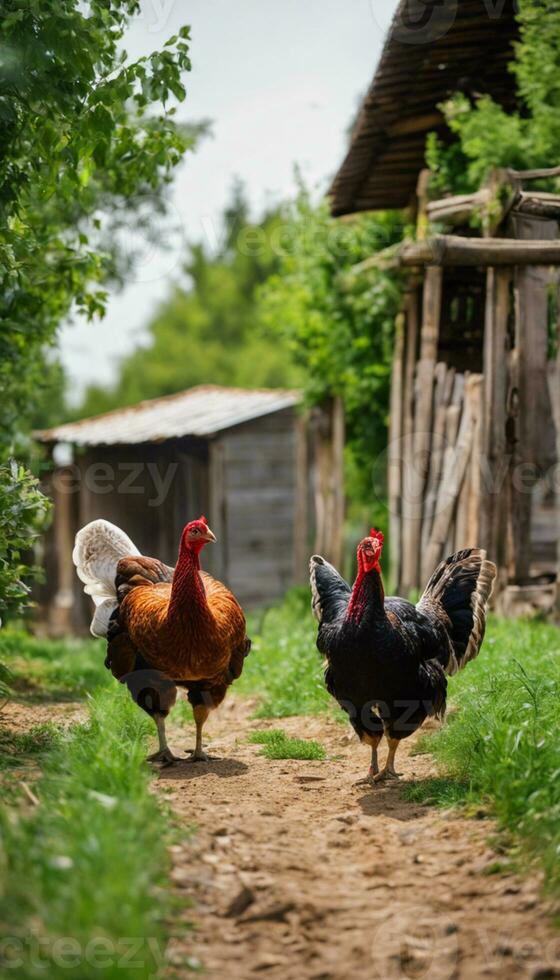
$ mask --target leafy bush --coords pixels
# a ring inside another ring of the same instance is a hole
[[[43,526],[48,510],[48,502],[39,490],[37,480],[21,466],[12,461],[4,465],[0,465],[0,620],[4,620],[7,614],[20,614],[27,602],[29,590],[25,580],[34,574],[25,562],[24,555],[31,547],[37,535]]]
[[[434,175],[432,189],[436,193],[450,191],[461,193],[476,190],[494,167],[509,167],[523,169],[555,166],[560,159],[560,5],[557,1],[545,4],[540,0],[519,0],[517,16],[520,26],[521,40],[516,46],[515,60],[510,67],[516,81],[519,100],[519,111],[508,113],[489,96],[483,96],[472,103],[465,95],[457,95],[441,107],[456,141],[446,146],[433,134],[429,137],[427,161]]]

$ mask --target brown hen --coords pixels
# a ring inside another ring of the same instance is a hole
[[[125,683],[136,703],[155,719],[159,737],[159,751],[149,758],[169,764],[177,760],[167,745],[165,720],[176,699],[178,686],[183,686],[192,705],[196,726],[196,745],[188,761],[209,760],[202,746],[202,730],[210,710],[222,703],[228,686],[242,673],[244,659],[250,648],[243,611],[230,589],[200,569],[200,554],[206,543],[216,540],[203,517],[186,525],[182,534],[177,563],[174,569],[156,559],[142,556],[127,536],[116,526],[102,520],[92,522],[78,532],[73,557],[86,593],[91,595],[97,607],[91,626],[92,635],[108,637],[106,665],[121,682]]]

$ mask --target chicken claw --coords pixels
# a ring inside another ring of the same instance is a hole
[[[162,768],[169,767],[177,762],[186,761],[180,757],[174,755],[169,748],[165,748],[158,751],[147,757],[147,762],[158,762],[162,763]]]
[[[373,783],[378,783],[389,779],[396,780],[400,780],[400,775],[393,769],[385,768],[372,778]]]
[[[376,777],[378,774],[378,770],[374,770],[370,768],[366,777],[358,780],[353,784],[355,787],[362,786],[372,785],[375,783]]]
[[[206,752],[201,749],[193,749],[195,750],[190,750],[191,754],[184,760],[188,763],[201,762],[208,762],[217,761],[216,757],[208,755]]]

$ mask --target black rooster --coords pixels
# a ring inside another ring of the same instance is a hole
[[[398,778],[393,765],[399,741],[412,734],[428,716],[443,717],[445,713],[447,685],[446,674],[453,674],[478,654],[484,636],[487,604],[497,570],[481,549],[465,549],[448,558],[436,568],[417,606],[401,598],[385,598],[380,568],[383,534],[373,530],[357,547],[358,572],[352,589],[331,564],[318,555],[311,558],[310,573],[313,611],[319,622],[317,648],[326,656],[325,679],[328,691],[346,712],[360,740],[371,746],[372,758],[368,777],[362,782],[376,782],[388,778]],[[377,750],[384,733],[387,737],[389,750],[385,768],[379,772]]]

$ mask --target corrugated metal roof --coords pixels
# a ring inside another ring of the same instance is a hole
[[[138,444],[148,442],[156,442],[185,436],[208,437],[248,421],[297,405],[302,400],[299,392],[279,389],[251,390],[210,386],[197,387],[175,395],[143,402],[134,406],[34,433],[41,442],[63,442],[81,446]]]
[[[485,92],[509,110],[516,106],[516,83],[508,67],[514,56],[514,43],[520,33],[515,16],[516,0],[492,4],[485,0],[400,0],[375,76],[362,105],[352,136],[350,147],[330,189],[333,215],[339,215],[366,210],[399,209],[408,206],[414,193],[419,171],[424,167],[426,134],[434,129],[445,137],[450,135],[438,106],[458,90],[472,97]]]

